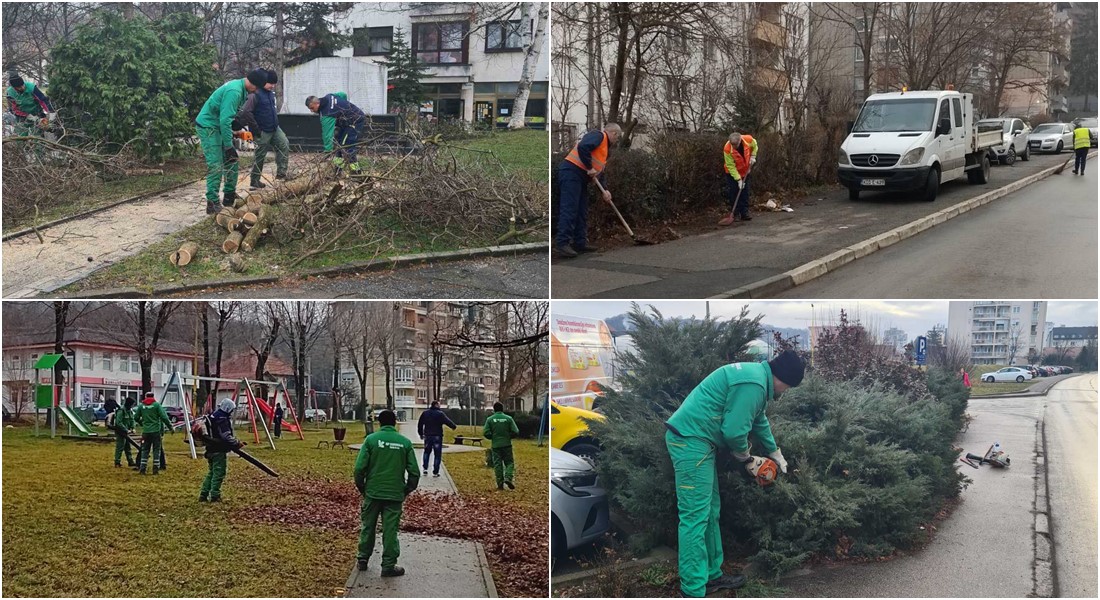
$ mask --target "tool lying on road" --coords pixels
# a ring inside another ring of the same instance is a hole
[[[652,245],[655,243],[649,240],[637,237],[617,208],[613,202],[609,200],[608,202],[614,211],[621,223],[636,245]],[[598,178],[593,178],[602,193],[606,193],[606,190]]]
[[[978,456],[968,452],[965,457],[961,457],[960,461],[976,469],[982,464],[988,464],[998,468],[1007,468],[1010,464],[1010,459],[1005,452],[1001,451],[999,443],[995,443],[987,451],[984,456]]]
[[[740,187],[736,198],[731,208],[730,214],[719,221],[717,225],[726,226],[730,225],[734,222],[735,212],[744,188]],[[748,175],[746,175],[745,177],[746,183]]]

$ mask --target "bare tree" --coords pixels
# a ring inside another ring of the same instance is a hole
[[[295,373],[295,400],[297,413],[302,415],[305,405],[305,398],[308,391],[306,380],[307,376],[307,356],[318,339],[324,334],[328,308],[325,303],[302,301],[277,302],[276,308],[281,322],[285,324],[282,340],[290,352]]]
[[[127,326],[111,333],[116,340],[137,354],[141,370],[142,393],[152,392],[152,361],[163,339],[163,335],[181,304],[180,302],[160,301],[135,301],[122,304],[122,314]]]
[[[250,319],[256,324],[251,328],[251,334],[247,342],[250,351],[256,358],[255,380],[264,381],[267,362],[273,351],[275,345],[279,338],[282,324],[280,312],[276,303],[270,302],[252,303]],[[266,399],[268,392],[267,386],[261,383],[259,394]]]
[[[546,30],[549,24],[550,2],[538,2],[535,10],[536,3],[530,2],[523,2],[521,12],[521,27],[523,27],[524,53],[524,60],[513,106],[513,110],[507,126],[511,129],[517,129],[525,127],[526,108],[535,71],[545,42]]]

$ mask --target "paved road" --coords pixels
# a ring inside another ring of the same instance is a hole
[[[753,221],[728,227],[712,226],[701,234],[657,245],[620,248],[578,258],[553,261],[553,298],[699,298],[713,296],[778,274],[894,228],[1061,163],[1070,155],[1035,155],[1029,162],[1018,161],[1015,165],[994,167],[988,185],[970,185],[964,180],[943,185],[938,201],[931,203],[894,194],[870,194],[859,202],[849,201],[845,190],[837,188],[819,197],[802,198],[793,203],[795,213],[757,213]],[[1029,230],[1019,223],[1009,230],[1017,246],[1005,258],[1014,261],[1026,252],[1030,243]],[[1091,245],[1074,251],[1070,256],[1095,255],[1096,225],[1093,217]],[[1092,180],[1093,200],[1095,204],[1096,180]],[[850,297],[878,297],[860,293]],[[623,199],[625,208],[628,212],[630,199]],[[1088,176],[1078,185],[1089,182]],[[942,297],[958,297],[952,293]]]
[[[993,443],[999,441],[1012,458],[1012,468],[998,470],[985,466],[976,470],[958,463],[972,482],[961,494],[962,502],[948,519],[941,523],[933,541],[923,550],[885,562],[831,567],[814,567],[809,573],[792,577],[782,582],[794,596],[815,597],[1024,597],[1032,592],[1034,479],[1037,424],[1043,417],[1044,397],[1019,398],[971,399],[968,412],[974,417],[968,430],[959,436],[957,443],[967,451],[981,455]]]
[[[994,295],[1036,298],[1097,298],[1097,168],[1090,168],[1084,177],[1075,177],[1068,168],[1062,175],[1048,178],[994,202],[850,264],[834,272],[779,294],[783,298],[976,298]]]
[[[1049,395],[1046,414],[1047,462],[1052,527],[1055,543],[1055,560],[1059,597],[1097,597],[1097,534],[1097,374],[1091,374],[1070,380],[1055,387]]]
[[[176,297],[213,299],[220,298],[279,299],[350,299],[441,298],[542,299],[548,298],[549,282],[548,257],[544,252],[506,257],[495,257],[453,262],[444,262],[359,275],[330,278],[315,278],[265,285],[213,289],[186,292]]]

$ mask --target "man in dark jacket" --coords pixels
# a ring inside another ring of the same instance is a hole
[[[606,189],[606,180],[603,172],[609,156],[609,150],[617,144],[622,135],[622,128],[617,123],[607,123],[603,129],[590,132],[582,137],[560,165],[557,174],[557,182],[559,190],[559,216],[553,249],[557,258],[573,258],[579,254],[598,251],[587,240],[587,225],[588,199],[587,184],[589,180],[598,180]],[[611,193],[605,189],[602,193],[602,200],[611,203]]]
[[[374,548],[377,522],[381,515],[383,533],[383,548],[381,564],[383,577],[403,576],[405,572],[403,568],[396,565],[400,550],[397,537],[404,499],[418,486],[419,476],[412,442],[396,431],[396,416],[392,410],[382,410],[378,416],[380,430],[366,437],[356,460],[354,468],[355,485],[363,496],[361,507],[361,525],[357,557],[357,570],[366,570]]]
[[[129,468],[134,467],[136,463],[133,457],[128,438],[130,432],[134,426],[134,417],[132,409],[136,402],[133,398],[126,398],[124,407],[119,407],[115,401],[115,409],[108,417],[111,421],[111,427],[115,433],[116,439],[114,458],[115,467],[121,467],[121,458],[124,451]]]
[[[277,113],[277,99],[273,90],[278,80],[277,74],[273,71],[267,70],[268,81],[266,85],[254,93],[250,108],[259,128],[254,157],[250,175],[250,188],[259,189],[266,187],[261,178],[264,162],[269,150],[274,149],[275,153],[276,171],[275,179],[287,179],[290,149],[288,139],[279,125]]]
[[[439,401],[432,401],[430,409],[421,414],[418,423],[418,436],[424,441],[423,464],[423,474],[428,475],[428,468],[429,456],[434,452],[435,456],[433,466],[433,477],[439,477],[443,439],[443,425],[453,430],[457,428],[453,422],[439,407]]]
[[[221,486],[227,474],[227,452],[245,446],[245,442],[238,440],[234,435],[231,416],[236,406],[232,399],[224,398],[219,403],[219,408],[207,417],[209,425],[207,435],[202,435],[206,450],[204,456],[208,462],[208,473],[203,482],[199,498],[199,502],[221,502]]]
[[[334,151],[334,140],[340,147],[337,151],[338,166],[343,164],[356,162],[359,138],[366,123],[366,115],[360,108],[349,102],[344,92],[334,92],[319,98],[310,95],[305,102],[310,111],[321,115],[322,139],[326,154]]]
[[[279,403],[277,403],[274,410],[273,419],[274,436],[281,439],[281,432],[284,413],[283,409]]]

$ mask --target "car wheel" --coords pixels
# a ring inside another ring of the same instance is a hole
[[[848,188],[848,194],[849,200],[854,201],[859,201],[860,190],[856,189]]]
[[[936,199],[940,182],[940,175],[937,166],[930,169],[926,183],[923,192],[923,200],[927,202],[934,202]],[[985,159],[987,165],[989,159]]]
[[[1016,162],[1017,156],[1016,152],[1014,147],[1010,147],[1004,158],[1001,160],[1002,164],[1011,166]]]
[[[1026,144],[1024,150],[1022,154],[1020,154],[1020,159],[1023,161],[1029,161],[1030,159],[1030,150],[1029,148]]]
[[[600,449],[597,445],[585,442],[581,442],[573,445],[566,446],[563,450],[581,458],[593,465],[595,465],[598,459],[600,453]]]
[[[1018,376],[1017,375],[1016,382],[1019,383],[1023,383],[1025,379],[1022,375]]]
[[[551,544],[551,574],[555,571],[557,561],[565,556],[567,551],[566,546],[566,541],[564,531],[556,517],[552,521]]]
[[[981,163],[978,168],[969,170],[967,173],[969,182],[972,184],[984,184],[988,182],[991,167],[988,155],[983,155],[981,158]]]
[[[985,382],[990,383],[994,383],[995,381],[994,377],[990,376],[984,379]]]
[[[1056,148],[1055,153],[1058,154],[1062,153],[1063,151],[1064,146],[1062,141],[1059,141]]]

